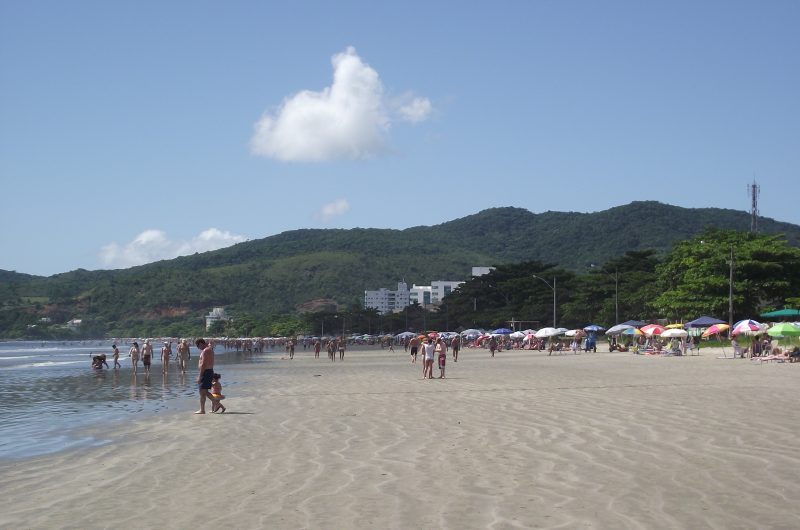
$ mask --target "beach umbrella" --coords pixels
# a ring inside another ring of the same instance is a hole
[[[639,329],[632,327],[627,328],[621,331],[621,334],[628,336],[641,336],[645,334]]]
[[[680,323],[674,323],[666,326],[667,329],[682,329],[684,328],[684,324]]]
[[[535,334],[537,330],[531,329],[525,329],[527,330],[523,330],[523,333],[527,334],[525,335],[530,335]]]
[[[742,320],[736,323],[731,329],[731,335],[745,334],[748,335],[756,335],[766,331],[766,327],[760,323],[750,319]]]
[[[674,328],[672,329],[668,329],[661,333],[660,337],[667,338],[684,338],[688,336],[688,331],[681,329]]]
[[[497,329],[496,329],[491,333],[496,334],[509,334],[513,333],[513,330],[506,328],[499,328]]]
[[[471,328],[461,332],[461,335],[465,336],[470,335],[479,335],[483,333],[484,332],[478,329]]]
[[[794,325],[790,323],[782,323],[774,326],[770,328],[767,332],[768,335],[772,337],[793,337],[800,336],[800,327]]]
[[[525,337],[525,335],[524,333],[520,331],[517,331],[510,334],[509,337],[515,339],[521,339]]]
[[[587,335],[585,331],[581,329],[572,329],[574,330],[569,330],[565,332],[565,336],[570,337],[575,337],[577,338],[584,337]]]
[[[630,329],[634,329],[634,327],[630,325],[626,324],[620,324],[613,326],[606,331],[606,335],[612,336],[620,334],[626,330]]]
[[[796,309],[787,308],[779,310],[763,313],[759,316],[767,318],[778,318],[785,317],[800,316],[800,310]]]
[[[643,333],[648,336],[656,335],[660,335],[664,332],[666,328],[657,324],[650,324],[644,326],[640,328]]]
[[[535,333],[535,338],[547,338],[556,336],[560,335],[564,332],[562,330],[551,327],[547,327],[539,330]]]
[[[634,327],[640,327],[646,325],[646,322],[635,320],[630,320],[625,322],[621,324],[628,325]]]
[[[726,324],[726,322],[722,320],[709,316],[702,316],[698,318],[685,324],[685,328],[700,328],[712,326],[716,324]]]
[[[721,323],[723,324],[715,324],[709,327],[701,335],[704,339],[713,335],[717,335],[728,330],[731,327],[727,324]]]
[[[584,331],[589,332],[597,332],[605,330],[605,328],[601,326],[595,324],[591,324],[583,328]]]

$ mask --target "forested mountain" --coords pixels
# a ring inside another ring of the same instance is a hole
[[[422,226],[401,230],[379,229],[342,229],[295,230],[209,252],[122,270],[102,271],[77,270],[44,278],[0,270],[0,336],[45,317],[62,322],[72,318],[84,318],[106,329],[123,331],[143,322],[177,323],[190,318],[196,321],[213,306],[221,305],[235,311],[265,314],[286,313],[313,299],[330,299],[345,307],[362,303],[364,289],[393,288],[398,280],[427,285],[433,280],[468,280],[471,267],[536,260],[582,274],[593,264],[600,265],[629,251],[652,249],[660,256],[675,243],[689,238],[709,227],[746,231],[750,226],[750,216],[745,212],[715,208],[687,209],[654,202],[636,202],[595,213],[546,212],[538,215],[519,208],[495,208],[435,226]],[[762,218],[758,226],[764,234],[784,233],[790,245],[800,247],[800,226]]]

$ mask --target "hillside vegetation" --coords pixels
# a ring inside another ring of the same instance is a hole
[[[361,305],[364,289],[393,288],[399,280],[426,285],[432,280],[468,280],[471,267],[537,261],[580,274],[631,251],[654,250],[656,257],[663,256],[676,243],[690,238],[708,228],[748,231],[751,217],[745,212],[715,208],[687,209],[654,202],[637,202],[595,213],[546,212],[538,215],[519,208],[495,208],[435,226],[422,226],[401,230],[377,229],[295,230],[213,251],[121,270],[73,271],[44,278],[0,270],[0,336],[30,335],[44,316],[59,324],[76,317],[86,320],[85,330],[121,335],[155,328],[176,333],[199,330],[202,315],[213,306],[223,306],[234,312],[269,315],[292,313],[301,305],[319,299],[333,300],[343,308]],[[800,247],[800,226],[762,218],[759,225],[762,234],[784,234],[790,246]]]

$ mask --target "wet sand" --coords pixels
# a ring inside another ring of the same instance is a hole
[[[727,528],[799,528],[800,454],[798,447],[800,364],[759,364],[746,360],[717,359],[718,350],[704,349],[701,356],[681,358],[602,353],[546,357],[546,352],[502,352],[493,360],[484,350],[466,350],[457,364],[448,359],[447,380],[421,380],[422,364],[411,365],[403,351],[349,351],[344,362],[331,363],[300,350],[293,361],[281,360],[254,366],[247,383],[226,389],[227,414],[195,416],[193,407],[176,414],[140,414],[135,421],[112,432],[91,432],[96,438],[112,438],[112,444],[16,461],[0,461],[0,495],[4,500],[0,526],[28,528],[186,528],[204,526],[234,528]]]

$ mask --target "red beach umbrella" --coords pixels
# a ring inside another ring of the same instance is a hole
[[[649,324],[639,328],[645,335],[650,336],[655,335],[659,335],[664,332],[666,328],[657,324]]]

